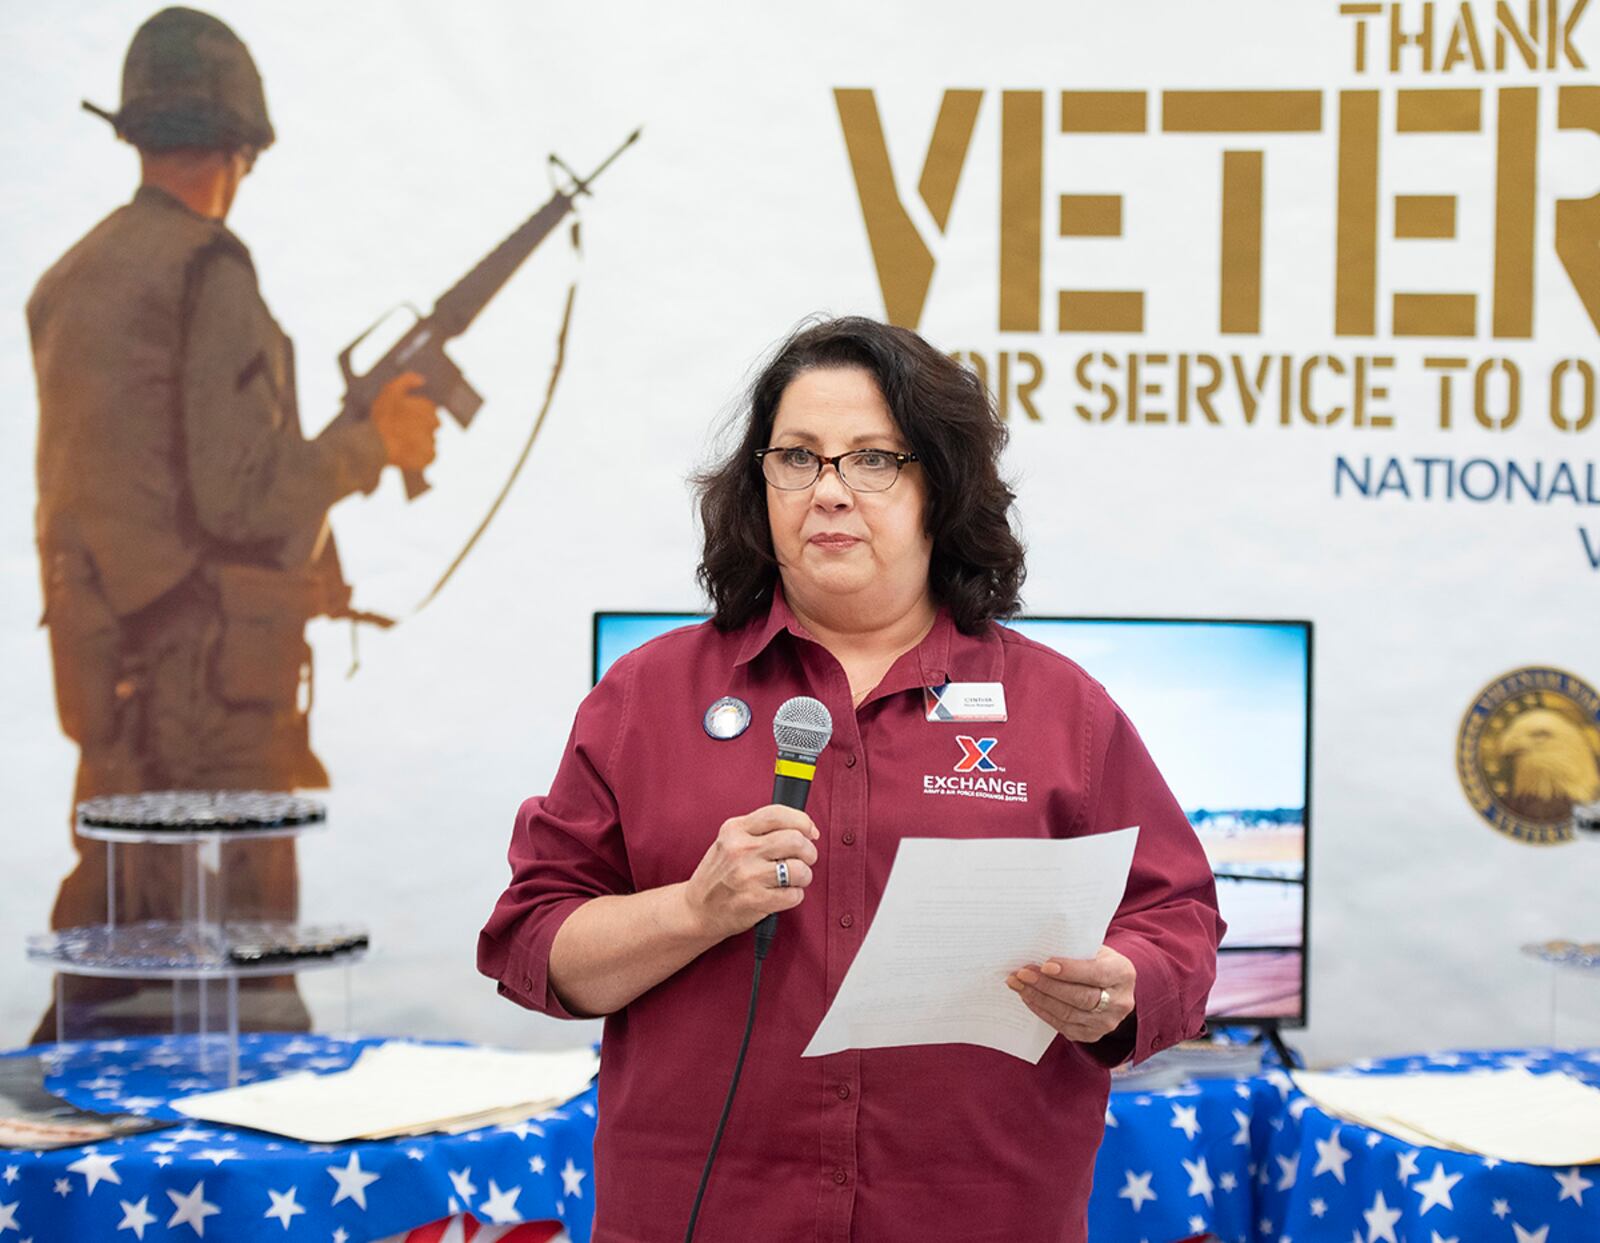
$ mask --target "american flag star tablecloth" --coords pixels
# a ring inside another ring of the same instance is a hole
[[[1160,1092],[1114,1091],[1107,1106],[1105,1135],[1098,1155],[1089,1209],[1089,1240],[1163,1243],[1209,1233],[1226,1240],[1255,1239],[1257,1173],[1266,1155],[1270,1119],[1279,1111],[1279,1093],[1268,1079],[1216,1079],[1197,1081]]]
[[[596,1097],[593,1087],[569,1103],[521,1124],[466,1133],[330,1147],[192,1125],[85,1148],[39,1153],[0,1150],[0,1243],[80,1243],[89,1240],[363,1243],[542,1243],[562,1228],[574,1243],[588,1243],[594,1209],[591,1169]],[[1207,1080],[1157,1092],[1112,1092],[1089,1210],[1092,1243],[1163,1243],[1203,1234],[1239,1243],[1600,1243],[1600,1166],[1548,1169],[1412,1145],[1329,1116],[1296,1091],[1288,1074],[1275,1070],[1247,1080]],[[174,1096],[220,1085],[193,1072],[194,1050],[180,1038],[103,1042],[51,1049],[59,1069],[47,1086],[80,1105],[175,1117],[164,1103]],[[1458,1052],[1357,1063],[1357,1073],[1376,1074],[1521,1066],[1535,1073],[1562,1070],[1600,1086],[1600,1050]],[[251,1035],[243,1039],[241,1062],[248,1078],[300,1069],[341,1070],[374,1041]]]
[[[463,1133],[336,1145],[308,1145],[266,1134],[190,1123],[86,1147],[42,1152],[0,1149],[0,1243],[86,1243],[91,1239],[161,1243],[207,1239],[236,1243],[283,1239],[287,1243],[369,1243],[411,1233],[415,1243],[540,1243],[553,1232],[546,1226],[511,1231],[518,1223],[551,1222],[563,1224],[574,1243],[588,1243],[592,1208],[591,1156],[595,1123],[594,1085],[568,1103],[524,1122]],[[178,1119],[166,1103],[174,1097],[224,1086],[221,1075],[200,1075],[194,1037],[170,1037],[36,1047],[55,1067],[45,1086],[78,1106]],[[250,1035],[241,1037],[241,1082],[297,1070],[329,1072],[347,1068],[365,1048],[383,1041],[312,1036]]]
[[[1511,1163],[1448,1150],[1417,1146],[1327,1115],[1281,1077],[1275,1082],[1282,1099],[1269,1115],[1266,1156],[1259,1169],[1259,1218],[1250,1237],[1263,1243],[1315,1243],[1321,1241],[1368,1243],[1600,1243],[1600,1166],[1557,1168]],[[1521,1049],[1492,1051],[1458,1051],[1354,1063],[1350,1069],[1362,1074],[1389,1075],[1411,1072],[1464,1073],[1471,1070],[1522,1067],[1533,1073],[1563,1072],[1600,1087],[1600,1050]]]

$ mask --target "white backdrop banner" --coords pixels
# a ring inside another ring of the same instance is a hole
[[[301,846],[306,915],[367,921],[376,952],[355,978],[359,1028],[533,1046],[592,1036],[515,1010],[472,970],[475,935],[503,883],[505,840],[519,799],[545,789],[587,680],[594,610],[697,610],[697,538],[687,484],[762,353],[808,313],[866,313],[913,327],[984,375],[1013,431],[1008,456],[1029,553],[1026,611],[1046,615],[1303,618],[1316,624],[1308,1053],[1315,1059],[1551,1037],[1550,976],[1518,952],[1527,941],[1600,938],[1594,907],[1600,848],[1566,842],[1570,806],[1599,796],[1600,534],[1596,367],[1600,365],[1600,22],[1581,0],[1465,4],[1252,0],[1044,3],[749,6],[314,3],[216,3],[260,65],[278,138],[244,183],[228,223],[251,248],[268,305],[297,343],[302,416],[313,431],[339,408],[338,351],[389,306],[431,301],[551,194],[549,151],[585,172],[639,124],[645,134],[581,205],[581,251],[562,230],[537,251],[453,351],[486,403],[469,431],[446,422],[430,494],[408,505],[396,478],[332,511],[358,605],[403,616],[397,630],[364,636],[353,677],[348,627],[317,621],[313,743],[332,775],[330,832]],[[7,167],[0,300],[12,313],[0,349],[0,670],[7,881],[0,917],[0,1044],[22,1043],[48,999],[48,975],[21,957],[72,858],[66,827],[77,750],[57,725],[34,542],[36,395],[22,309],[39,274],[134,189],[137,162],[77,101],[114,105],[124,49],[152,7],[81,2],[7,8],[0,62]],[[579,280],[560,386],[528,465],[470,559],[426,611],[408,616],[494,498],[543,399],[567,286]],[[341,1022],[337,986],[307,984],[319,1023]]]

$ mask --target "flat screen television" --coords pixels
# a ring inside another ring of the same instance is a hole
[[[1026,616],[1008,623],[1027,636],[1069,656],[1103,684],[1133,721],[1201,840],[1216,877],[1221,911],[1228,924],[1209,1007],[1211,1022],[1300,1026],[1307,1020],[1311,718],[1313,629],[1309,621],[1176,618],[1105,618]],[[702,613],[599,612],[594,615],[593,676],[596,682],[619,656],[658,634],[705,620]]]

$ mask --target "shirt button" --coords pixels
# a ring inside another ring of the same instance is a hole
[[[852,845],[856,839],[853,831],[846,830],[842,835],[841,839],[844,845]]]
[[[851,1092],[849,1085],[845,1084],[840,1084],[837,1088],[837,1095],[842,1100],[848,1099]]]
[[[844,1184],[847,1180],[847,1174],[844,1169],[838,1168],[833,1173],[833,1181],[837,1184]]]
[[[840,917],[840,924],[842,927],[849,928],[853,925],[853,916],[849,912]]]
[[[850,752],[846,754],[845,763],[847,768],[852,768],[856,765],[857,759],[855,752]]]

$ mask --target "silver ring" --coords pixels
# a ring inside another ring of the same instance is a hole
[[[789,869],[787,861],[776,861],[777,886],[780,888],[786,888],[790,886],[790,880]]]
[[[1101,988],[1099,1002],[1091,1013],[1100,1013],[1107,1009],[1110,999],[1110,994],[1107,989]]]

